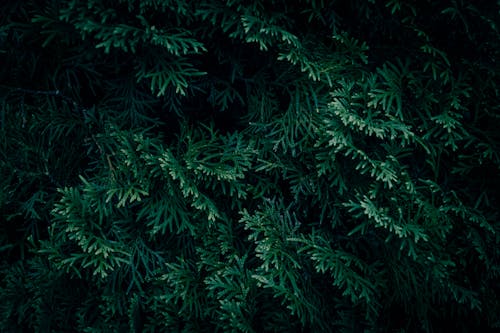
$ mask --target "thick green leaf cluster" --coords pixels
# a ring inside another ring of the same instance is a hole
[[[0,247],[0,331],[76,332],[389,332],[416,332],[483,331],[500,327],[500,227],[499,221],[500,155],[500,71],[500,2],[488,1],[336,0],[269,1],[211,0],[98,0],[6,0],[1,4],[0,31]]]

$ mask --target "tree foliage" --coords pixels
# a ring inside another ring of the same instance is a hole
[[[241,1],[237,0],[169,1],[143,0],[96,1],[4,0],[0,20],[0,155],[0,278],[0,331],[77,332],[309,332],[416,332],[481,331],[500,327],[500,259],[499,214],[500,162],[499,111],[500,2],[380,0]]]

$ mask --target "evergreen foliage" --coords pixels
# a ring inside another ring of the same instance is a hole
[[[0,332],[477,332],[500,327],[500,200],[500,68],[500,1],[322,0],[273,1],[209,0],[86,0],[3,0],[0,21],[0,197]]]

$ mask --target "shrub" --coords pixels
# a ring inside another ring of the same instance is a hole
[[[7,0],[3,2],[0,29],[1,50],[0,179],[1,244],[0,330],[48,332],[240,332],[482,331],[499,327],[499,145],[499,2],[381,0],[227,1]]]

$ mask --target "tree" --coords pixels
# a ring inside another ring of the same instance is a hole
[[[2,331],[155,332],[250,332],[473,331],[499,327],[499,165],[499,31],[499,2],[381,0],[359,1],[221,1],[155,1],[8,0],[3,2],[0,29],[1,50],[0,178],[1,245],[0,326]]]

